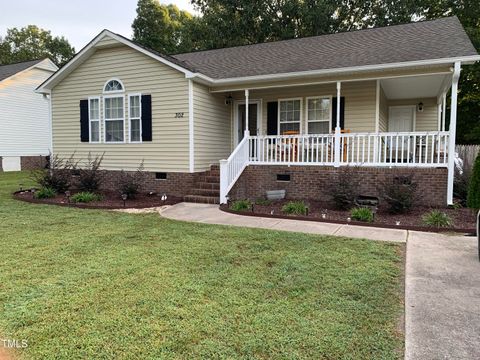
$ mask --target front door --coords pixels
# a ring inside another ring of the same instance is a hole
[[[237,113],[237,144],[242,140],[244,136],[244,132],[246,128],[246,104],[238,104]],[[258,122],[258,103],[249,103],[249,115],[248,128],[250,135],[255,136],[259,133]]]
[[[415,110],[415,106],[399,106],[397,107],[390,107],[389,115],[388,132],[413,132],[413,127]]]

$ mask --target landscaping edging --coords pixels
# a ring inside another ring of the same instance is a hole
[[[97,205],[85,203],[63,202],[65,203],[45,200],[43,199],[27,198],[18,196],[18,194],[27,192],[29,190],[23,190],[21,191],[17,191],[12,194],[12,198],[16,200],[22,201],[28,203],[48,205],[52,205],[75,208],[92,209],[114,210],[125,209],[142,209],[149,208],[144,205],[140,205],[128,206],[128,199],[126,206],[121,205],[117,206],[103,205]],[[166,205],[173,205],[182,201],[180,198],[173,197],[169,197],[166,201],[159,200],[158,205],[156,202],[149,207],[158,207]]]
[[[318,218],[303,216],[276,215],[266,214],[260,214],[252,212],[246,212],[234,211],[228,208],[228,205],[220,205],[220,210],[227,213],[245,216],[255,217],[272,218],[283,219],[318,222],[323,223],[330,223],[346,225],[352,225],[369,227],[394,229],[420,231],[438,233],[453,232],[467,234],[476,234],[476,229],[462,228],[437,228],[431,227],[395,225],[370,223],[355,221],[343,221],[332,219],[325,220]]]

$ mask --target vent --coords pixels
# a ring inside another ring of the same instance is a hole
[[[277,181],[289,182],[290,180],[290,174],[277,174]]]
[[[167,178],[167,173],[165,172],[156,172],[155,175],[155,179],[158,180],[166,180]]]

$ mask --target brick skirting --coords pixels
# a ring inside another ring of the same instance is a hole
[[[189,173],[169,172],[167,173],[167,178],[161,180],[155,178],[155,172],[144,172],[145,180],[140,190],[146,192],[153,191],[159,193],[164,193],[168,195],[182,197],[188,194],[193,188],[196,177],[204,173]],[[105,190],[111,190],[115,191],[118,189],[120,176],[121,171],[107,170],[103,170],[103,180],[101,188]]]
[[[228,195],[232,199],[247,199],[265,198],[267,190],[286,190],[286,197],[290,199],[319,200],[325,199],[330,201],[329,189],[341,168],[318,166],[293,166],[261,165],[249,165],[244,171]],[[418,202],[423,205],[441,207],[446,206],[447,184],[447,178],[448,172],[446,168],[384,168],[358,167],[353,169],[359,178],[359,193],[363,195],[380,196],[379,186],[387,177],[404,174],[414,174],[414,180],[418,185],[418,193],[422,195]],[[277,174],[290,174],[290,182],[277,181]]]

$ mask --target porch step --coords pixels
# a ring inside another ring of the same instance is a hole
[[[212,165],[211,168],[200,175],[196,178],[193,189],[191,190],[190,194],[184,196],[184,201],[189,202],[200,203],[215,204],[219,204],[220,184],[220,174],[219,165]]]
[[[185,196],[184,197],[184,201],[187,202],[199,203],[214,204],[219,204],[219,197],[217,196],[211,196],[191,195],[187,195]]]

